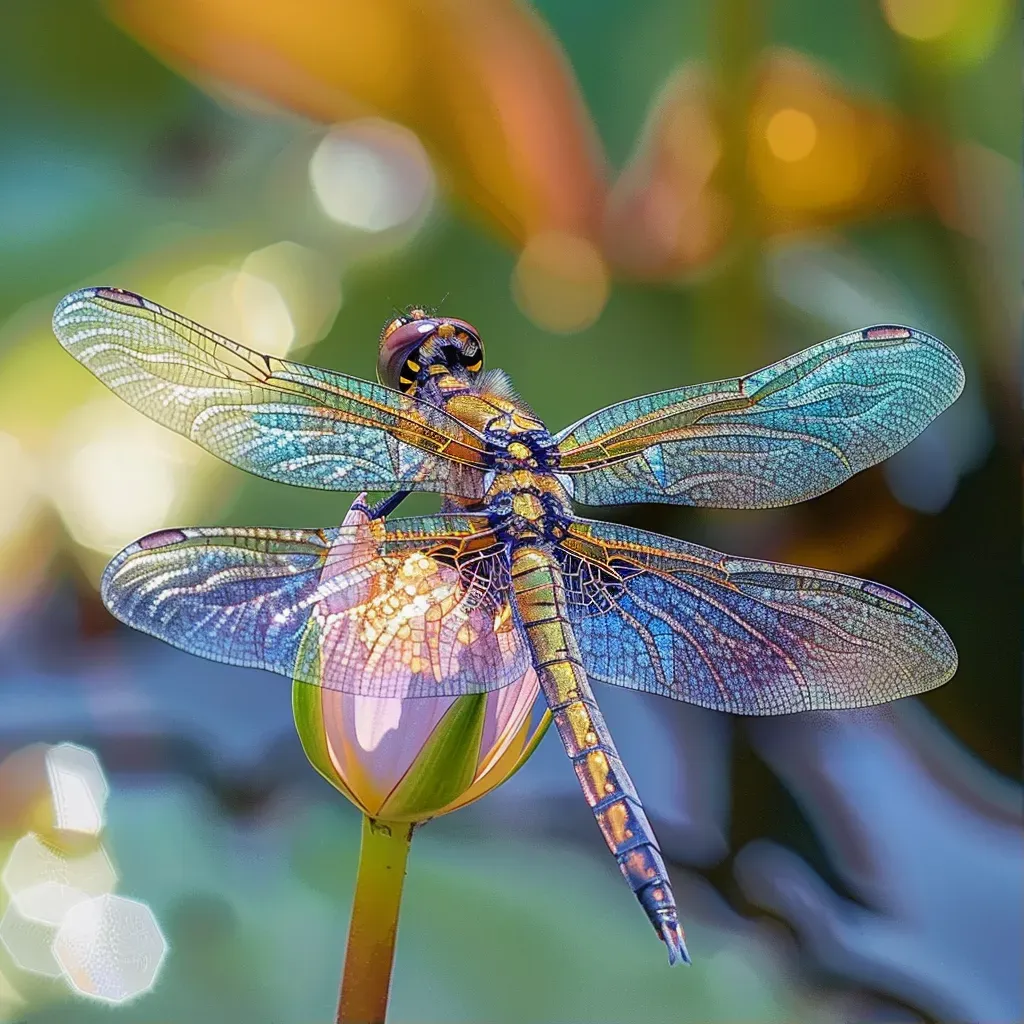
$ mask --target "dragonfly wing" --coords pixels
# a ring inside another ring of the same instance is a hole
[[[587,672],[598,680],[659,694],[717,710],[753,715],[869,706],[931,689],[949,680],[956,668],[957,654],[945,631],[927,612],[902,595],[884,586],[844,575],[760,560],[735,558],[699,546],[623,526],[581,520],[574,522],[560,548],[570,612]]]
[[[53,329],[64,347],[127,403],[233,465],[273,480],[317,488],[347,490],[444,490],[470,498],[482,495],[482,471],[487,469],[486,445],[479,435],[442,410],[375,383],[257,353],[132,293],[106,288],[87,288],[65,297],[54,312]]]
[[[479,517],[441,516],[384,522],[351,515],[340,529],[316,530],[202,528],[160,531],[132,544],[113,559],[103,577],[102,595],[107,606],[121,621],[192,653],[220,662],[267,669],[330,689],[369,696],[410,697],[452,695],[493,690],[520,679],[530,667],[526,644],[509,600],[508,556]]]
[[[702,506],[746,508],[779,506],[817,496],[902,448],[960,395],[964,371],[955,355],[938,339],[907,327],[885,326],[856,331],[822,343],[747,376],[653,394],[610,406],[565,429],[556,438],[561,455],[560,470],[573,498],[587,504],[615,504],[653,501]]]

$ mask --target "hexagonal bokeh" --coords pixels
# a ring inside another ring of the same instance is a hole
[[[65,742],[49,748],[46,754],[46,767],[53,803],[55,828],[98,835],[104,825],[104,813],[109,787],[96,754],[89,749]]]
[[[116,1003],[124,1002],[148,991],[153,985],[168,948],[155,916],[146,904],[123,897],[107,894],[79,903],[66,914],[53,944],[53,952],[69,983],[82,994],[100,1000]]]
[[[8,906],[0,922],[0,940],[17,966],[28,972],[54,978],[59,977],[63,971],[54,956],[52,948],[55,931],[54,927],[28,918],[21,914],[16,904],[12,902]]]
[[[29,833],[19,839],[12,848],[1,875],[3,884],[20,913],[29,919],[52,925],[59,925],[65,914],[71,907],[90,897],[109,892],[116,886],[117,874],[101,845],[84,854],[69,856],[34,833]]]

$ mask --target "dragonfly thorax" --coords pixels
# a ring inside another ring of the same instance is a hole
[[[559,454],[555,440],[545,428],[523,429],[515,425],[512,430],[490,425],[484,432],[484,436],[494,450],[494,465],[498,472],[521,470],[552,472],[557,469]]]
[[[520,469],[496,474],[484,499],[484,505],[494,525],[512,542],[535,542],[541,540],[556,541],[563,537],[566,517],[572,514],[571,504],[565,491],[554,475]]]

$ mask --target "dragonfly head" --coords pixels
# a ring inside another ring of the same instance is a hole
[[[445,371],[458,377],[473,378],[483,369],[483,346],[478,333],[472,325],[463,320],[438,316],[418,308],[410,308],[406,313],[393,318],[386,323],[381,333],[377,370],[378,380],[384,385],[403,392],[409,392],[434,373]]]

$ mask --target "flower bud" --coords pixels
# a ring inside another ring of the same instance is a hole
[[[452,696],[404,698],[358,695],[296,681],[293,685],[293,710],[297,729],[306,754],[314,768],[368,816],[393,821],[422,821],[471,803],[506,780],[539,741],[550,719],[546,715],[537,723],[533,712],[540,685],[531,666],[519,680],[492,692]],[[369,522],[361,495],[343,521],[345,527]],[[347,568],[344,552],[331,553],[332,575]],[[353,545],[349,560],[366,561],[366,540]]]

